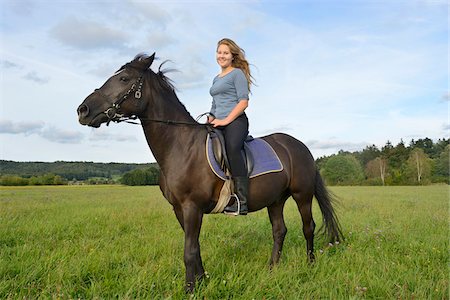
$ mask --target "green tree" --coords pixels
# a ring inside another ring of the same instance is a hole
[[[439,158],[436,159],[435,165],[433,169],[433,181],[438,182],[445,182],[450,185],[450,171],[449,173],[450,165],[450,145],[447,145],[444,149],[440,154]]]
[[[149,175],[150,182],[150,185],[157,185],[159,184],[160,170],[154,167],[150,167],[149,170],[150,177]]]
[[[345,154],[347,155],[336,155],[329,158],[326,163],[324,167],[321,171],[327,183],[331,185],[353,185],[360,184],[364,178],[364,174],[360,162],[352,155]]]
[[[23,178],[19,176],[11,175],[4,175],[0,177],[0,185],[5,186],[23,186],[28,185],[28,181],[30,181],[26,178]]]
[[[387,164],[387,160],[381,157],[378,157],[368,162],[366,166],[366,175],[368,179],[373,179],[380,180],[382,185],[384,186],[385,184],[386,174]]]
[[[406,148],[402,139],[395,147],[388,141],[385,147],[382,148],[382,156],[387,159],[387,168],[389,169],[389,173],[386,176],[386,183],[389,185],[393,184],[394,185],[406,184],[407,180],[404,175],[405,171],[405,164],[409,157],[410,147]]]
[[[388,162],[391,167],[397,169],[401,169],[404,164],[408,159],[410,150],[406,148],[404,143],[402,139],[399,144],[392,149],[388,158]]]
[[[375,159],[381,155],[381,151],[374,145],[370,145],[372,146],[366,146],[366,148],[361,152],[357,152],[356,154],[356,158],[360,161],[362,166],[366,166],[368,162],[369,162]]]
[[[427,137],[423,139],[419,139],[416,141],[414,141],[414,139],[411,141],[410,146],[412,148],[419,148],[423,150],[425,154],[426,154],[430,157],[433,157],[435,153],[434,153],[436,149],[433,142],[430,138]]]
[[[429,157],[435,159],[439,159],[442,153],[446,151],[446,147],[450,144],[450,139],[438,139],[438,140],[433,146],[434,150],[433,151],[434,155]]]
[[[411,183],[420,184],[425,184],[431,182],[431,175],[432,161],[422,148],[416,148],[411,151],[411,153],[407,161],[407,169],[406,174]]]
[[[150,168],[144,169],[136,169],[132,171],[126,173],[122,176],[121,181],[122,184],[135,186],[136,185],[157,185],[159,181],[159,171],[157,168],[151,167]]]

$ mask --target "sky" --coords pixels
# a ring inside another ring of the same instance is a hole
[[[171,60],[166,66],[178,70],[167,75],[175,82],[178,97],[194,118],[211,109],[209,90],[213,79],[220,71],[215,59],[217,41],[225,37],[233,39],[244,49],[256,82],[246,111],[250,120],[250,134],[256,137],[278,132],[290,134],[307,145],[315,158],[341,151],[360,151],[370,144],[381,148],[388,140],[395,145],[402,140],[407,144],[412,140],[427,137],[432,139],[449,138],[449,9],[447,0],[316,0],[280,1],[150,1],[0,0],[0,159],[19,161],[78,161],[144,163],[155,161],[147,145],[141,126],[126,123],[103,125],[98,129],[80,126],[75,109],[96,88],[100,87],[118,68],[141,52],[156,53],[157,60],[151,65],[155,71],[164,60]]]

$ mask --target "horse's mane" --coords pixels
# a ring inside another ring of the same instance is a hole
[[[166,88],[172,90],[172,91],[176,91],[173,80],[166,76],[167,73],[179,72],[178,71],[177,69],[170,68],[172,69],[166,68],[168,69],[161,69],[163,66],[165,64],[172,61],[168,60],[164,60],[160,65],[156,74],[158,78],[160,84]]]
[[[183,103],[181,102],[176,94],[176,88],[174,85],[174,81],[165,75],[168,73],[178,72],[178,70],[173,68],[169,68],[161,69],[167,63],[172,61],[166,60],[160,64],[156,73],[150,67],[144,71],[148,78],[152,80],[152,82],[156,82],[158,84],[153,84],[153,88],[159,93],[162,93],[172,95],[171,99],[172,98],[179,103],[184,111],[192,117],[188,111]],[[128,66],[135,67],[136,63],[143,59],[148,58],[148,54],[142,53],[136,55],[134,59],[129,63],[121,67],[124,68],[128,65]]]

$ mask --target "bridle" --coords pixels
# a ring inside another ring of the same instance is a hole
[[[110,121],[117,122],[125,121],[128,119],[136,119],[137,117],[124,118],[124,115],[119,113],[119,109],[123,102],[127,100],[130,95],[134,92],[134,99],[139,100],[142,96],[142,92],[143,80],[143,76],[140,76],[131,86],[129,90],[120,98],[113,102],[112,106],[105,111],[99,114],[105,113],[108,118],[106,125],[109,126]],[[102,93],[99,89],[98,89],[93,92],[97,93],[104,98],[108,100],[108,97]]]
[[[130,95],[134,92],[134,98],[137,100],[141,99],[142,95],[142,88],[144,81],[142,73],[141,76],[133,83],[128,91],[121,97],[114,102],[108,109],[103,112],[99,113],[99,115],[104,113],[107,116],[108,120],[106,123],[107,127],[111,121],[116,123],[125,122],[133,124],[140,125],[139,123],[134,122],[129,120],[135,120],[139,117],[135,115],[127,117],[125,117],[124,114],[119,113],[120,106],[128,99]],[[170,120],[162,120],[146,118],[138,118],[142,121],[147,121],[161,123],[168,125],[177,125],[200,126],[205,126],[209,129],[212,125],[207,123],[189,122]],[[97,89],[93,92],[99,94],[103,98],[108,99],[108,97],[99,90],[101,89]],[[210,113],[204,113],[199,116],[196,121],[198,121],[202,117]]]

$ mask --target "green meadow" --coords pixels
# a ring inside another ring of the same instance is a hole
[[[340,198],[340,204],[337,209],[346,239],[341,244],[330,247],[325,239],[316,236],[316,262],[312,265],[307,263],[305,242],[301,229],[301,220],[294,201],[288,200],[285,209],[285,219],[288,231],[280,264],[271,270],[268,266],[272,245],[271,226],[265,209],[244,217],[233,217],[222,215],[205,215],[200,239],[203,262],[209,277],[198,285],[193,295],[184,294],[183,233],[169,205],[162,196],[158,187],[93,186],[17,187],[0,187],[0,299],[33,299],[37,298],[72,299],[137,299],[412,299],[449,299],[449,185],[401,187],[331,187],[332,192]],[[315,221],[320,228],[321,218],[319,208],[314,205]]]

